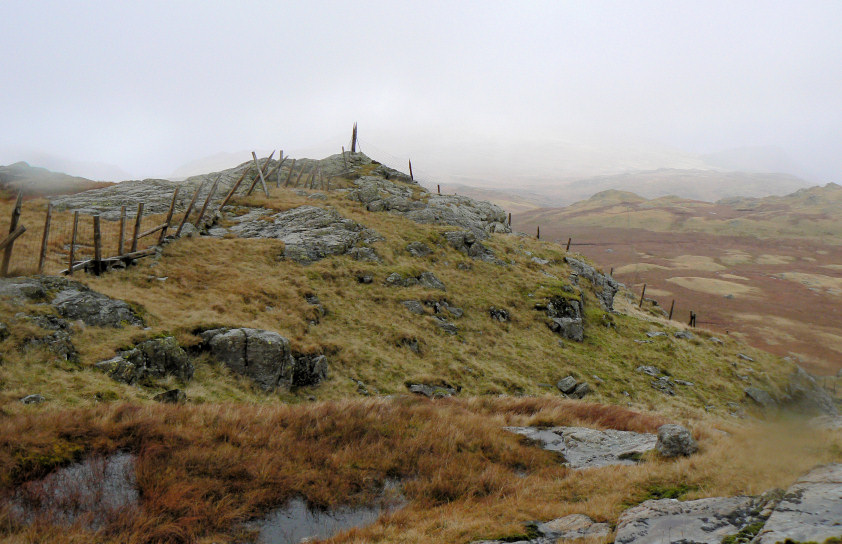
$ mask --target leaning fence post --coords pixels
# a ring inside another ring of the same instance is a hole
[[[412,159],[408,160],[409,170],[411,180],[415,180],[414,179],[412,168],[411,160]]]
[[[540,240],[540,226],[537,226],[536,229],[536,239]]]
[[[241,175],[232,187],[220,205],[218,209],[220,212],[228,202],[233,196],[236,190],[237,190],[247,174],[250,170],[251,166],[246,167]]]
[[[220,174],[214,182],[206,199],[197,219],[195,223],[196,228],[201,228],[201,221],[205,213],[212,198],[216,191],[221,176]]]
[[[642,306],[644,300],[646,289],[646,284],[644,284],[643,287],[639,304],[639,307],[643,307]]]
[[[142,222],[144,203],[140,202],[138,205],[135,222],[134,229],[133,238],[131,248],[131,253],[137,252],[138,240],[138,235],[139,235]]]
[[[21,212],[23,189],[20,188],[15,206],[13,210],[9,230],[9,235],[11,235],[17,230]],[[0,269],[0,273],[3,277],[8,275],[8,269],[11,258],[14,240],[11,240],[5,248],[2,261],[2,269]]]
[[[566,249],[566,250],[564,251],[569,252],[572,240],[572,237],[570,237],[567,242]]]
[[[346,157],[345,154],[345,149],[343,145],[342,148],[342,156],[343,160],[344,168],[347,172],[348,168]]]
[[[194,194],[182,219],[179,225],[175,234],[176,238],[180,235],[183,228],[193,208],[201,190],[203,183],[201,183]]]
[[[263,173],[259,165],[258,160],[254,151],[252,153],[254,164],[258,171],[259,178],[266,197],[269,197],[269,193],[265,181]],[[269,162],[274,154],[274,150],[268,159],[267,158],[266,166],[268,166]],[[247,193],[250,195],[256,183],[254,183]]]
[[[675,303],[675,299],[673,299],[670,308],[669,313],[668,320],[672,320]]]
[[[285,179],[284,187],[288,187],[294,170],[296,159],[294,158],[290,166],[289,172],[286,181]]]
[[[78,230],[79,211],[75,211],[74,213],[72,231],[69,254],[69,259],[68,274],[72,276],[75,263],[75,248]]]
[[[179,187],[176,187],[175,189],[165,222],[165,225],[161,231],[158,241],[158,245],[162,244],[166,236],[167,231],[170,225],[171,220],[173,215],[177,197],[179,191]]]
[[[48,203],[45,220],[43,236],[42,237],[41,247],[38,266],[38,274],[42,274],[46,257],[48,241],[49,241],[49,235],[51,224],[52,204]]]
[[[93,220],[94,253],[94,273],[99,276],[102,271],[101,235],[100,224],[100,215],[94,215]]]

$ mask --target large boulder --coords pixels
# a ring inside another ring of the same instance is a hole
[[[493,252],[479,241],[473,231],[461,230],[444,232],[444,236],[450,246],[474,259],[490,262],[497,262]]]
[[[223,328],[209,330],[201,333],[205,346],[214,358],[221,362],[234,372],[249,378],[264,391],[269,391],[279,387],[287,388],[312,385],[316,385],[327,378],[328,365],[327,360],[323,355],[296,355],[291,351],[288,339],[273,331],[248,328]]]
[[[573,269],[576,276],[588,279],[592,284],[596,295],[604,309],[608,311],[612,311],[614,297],[619,289],[619,285],[611,276],[599,273],[596,269],[582,261],[571,257],[565,257],[565,262]]]
[[[187,382],[192,379],[194,368],[187,354],[179,345],[173,336],[147,340],[140,343],[130,350],[123,351],[114,358],[97,363],[96,367],[106,372],[115,380],[129,384],[139,383],[144,384],[152,380],[162,378],[169,375],[174,376],[183,382]]]
[[[698,447],[692,435],[688,429],[680,425],[672,424],[665,424],[658,428],[658,435],[656,449],[662,456],[667,457],[688,456],[698,451]]]
[[[584,324],[581,300],[575,299],[570,299],[559,296],[554,296],[545,303],[537,304],[535,308],[546,313],[550,320],[548,323],[549,328],[563,337],[572,340],[580,342],[584,340]]]
[[[791,376],[786,390],[788,397],[787,405],[791,408],[802,413],[828,415],[834,416],[838,414],[838,410],[831,397],[818,382],[801,367],[797,367]]]

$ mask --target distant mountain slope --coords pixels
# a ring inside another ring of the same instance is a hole
[[[85,178],[72,176],[63,173],[51,171],[45,168],[31,166],[25,162],[18,162],[7,166],[0,166],[0,192],[8,194],[15,193],[22,188],[26,196],[45,195],[70,194],[111,185],[111,183],[93,181]]]
[[[612,190],[600,192],[589,198],[566,207],[539,209],[517,214],[517,228],[530,232],[537,226],[559,225],[626,228],[637,228],[661,232],[706,232],[714,234],[768,237],[830,237],[842,235],[842,186],[832,183],[825,186],[801,189],[785,196],[769,196],[762,198],[735,197],[712,202],[669,196],[653,199],[646,199],[634,193]]]

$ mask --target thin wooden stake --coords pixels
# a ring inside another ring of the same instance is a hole
[[[125,233],[127,209],[124,204],[121,208],[120,222],[119,229],[118,249],[117,254],[121,256],[124,252]]]
[[[288,187],[294,170],[296,159],[293,159],[292,163],[291,163],[289,172],[286,180],[284,184],[284,187]]]
[[[348,166],[345,154],[345,150],[343,145],[342,147],[342,156],[343,160],[344,168],[347,172],[348,169]]]
[[[566,247],[566,252],[569,252],[572,240],[572,238],[568,238],[568,239]]]
[[[102,265],[101,261],[102,257],[101,248],[101,240],[100,217],[99,215],[93,215],[94,255],[94,273],[99,276],[102,271]]]
[[[307,166],[303,165],[302,166],[296,179],[295,186],[296,187],[298,187],[302,177],[305,171],[306,167]]]
[[[204,183],[201,183],[194,194],[182,219],[179,225],[175,234],[176,239],[180,235],[183,228],[188,219],[191,212],[199,195],[199,193]],[[122,251],[119,253],[122,254]]]
[[[266,162],[262,168],[258,168],[258,172],[264,174],[263,179],[265,180],[266,176],[267,168],[268,170],[269,163],[274,155],[275,151],[273,150]],[[246,193],[247,196],[251,195],[251,194],[256,186],[257,182],[261,180],[262,177],[256,176],[253,181]],[[253,152],[253,156],[255,155]]]
[[[260,167],[254,150],[252,153],[253,159],[255,166],[258,170],[259,178],[261,185],[267,198],[270,196],[268,190],[263,173],[263,171]],[[268,158],[264,167],[267,167],[273,156],[275,152],[273,149],[273,151],[269,158]],[[252,187],[247,194],[250,195],[252,190],[256,183],[252,185]]]
[[[674,308],[675,306],[675,299],[673,299],[671,305],[669,312],[668,320],[672,320]]]
[[[437,184],[437,194],[441,194],[440,184]]]
[[[49,235],[51,224],[52,207],[51,203],[48,203],[45,220],[43,236],[42,237],[41,248],[39,256],[38,274],[42,274],[46,258],[48,241],[49,241]]]
[[[510,211],[508,214],[508,226],[511,227],[512,219],[512,214]]]
[[[537,226],[536,235],[536,239],[540,240],[540,226]]]
[[[611,267],[609,274],[609,276],[613,277],[613,275],[614,267]]]
[[[11,236],[17,229],[19,220],[21,215],[22,199],[23,190],[20,188],[16,203],[12,213],[9,231],[8,231]],[[13,248],[14,239],[13,238],[5,248],[2,260],[2,266],[0,266],[0,275],[7,276]]]
[[[161,245],[166,237],[167,231],[171,222],[178,193],[179,193],[179,187],[176,187],[174,192],[165,222],[165,226],[162,230],[158,240],[158,245]]]
[[[639,307],[643,307],[642,306],[644,300],[646,289],[646,284],[644,284],[643,287],[641,296],[639,304]]]
[[[284,156],[283,150],[281,150],[279,157],[279,164],[277,168],[276,184],[276,188],[280,188],[281,178],[281,168],[286,159]]]
[[[245,168],[239,179],[235,183],[230,190],[218,208],[220,212],[233,196],[235,192],[239,187],[242,182],[252,167],[250,166]]]
[[[131,252],[133,253],[137,251],[138,241],[138,236],[140,231],[142,220],[144,207],[144,203],[139,203],[137,210],[132,243],[131,248]],[[73,263],[71,261],[71,268]],[[75,233],[75,227],[74,230]]]
[[[353,126],[352,134],[351,153],[355,153],[356,151],[357,139],[357,123],[355,122]]]
[[[201,222],[204,215],[208,207],[211,200],[217,189],[218,184],[221,178],[221,175],[219,175],[214,182],[197,218],[195,224],[196,228],[201,228]]]
[[[411,179],[412,180],[414,180],[414,178],[412,169],[411,158],[408,162],[409,167],[409,171]]]
[[[69,264],[68,268],[69,272],[69,275],[72,275],[75,258],[75,248],[77,236],[78,228],[79,213],[77,210],[74,214],[72,232],[69,254]]]

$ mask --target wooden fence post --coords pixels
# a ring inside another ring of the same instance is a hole
[[[258,172],[264,174],[263,176],[256,176],[246,193],[247,196],[251,195],[258,181],[266,180],[265,179],[268,167],[271,160],[274,155],[275,151],[273,150],[267,160],[262,169],[258,167]],[[265,189],[265,181],[263,181],[263,185]],[[253,157],[256,156],[253,151]],[[265,195],[268,196],[268,191]]]
[[[614,267],[611,267],[609,274],[609,276],[613,277],[613,275]]]
[[[639,304],[639,308],[642,307],[643,302],[644,300],[646,289],[646,284],[644,284],[643,287]]]
[[[353,126],[352,135],[351,149],[351,153],[355,153],[356,151],[357,139],[357,123],[355,122]]]
[[[46,258],[48,241],[49,241],[49,235],[51,224],[52,204],[48,203],[45,220],[43,236],[42,237],[41,248],[39,256],[38,270],[38,274],[42,274]]]
[[[348,169],[348,166],[345,154],[345,150],[343,145],[342,147],[342,156],[343,160],[344,168],[347,172]]]
[[[251,166],[246,167],[241,175],[229,191],[223,201],[218,208],[220,212],[228,202],[233,196],[236,190],[237,190],[247,174],[250,170]]]
[[[120,220],[119,231],[118,248],[117,253],[118,256],[124,253],[125,238],[126,216],[127,207],[124,204],[121,208]]]
[[[262,187],[267,198],[269,197],[268,189],[266,185],[264,176],[263,171],[260,167],[255,153],[253,150],[252,154],[254,163],[258,171],[259,179]],[[273,156],[275,152],[274,149],[272,153],[268,158],[263,168],[267,167]],[[256,181],[249,190],[247,194],[250,195],[256,183]]]
[[[411,179],[412,180],[414,180],[414,178],[412,169],[411,158],[408,162],[409,166],[409,171]]]
[[[138,241],[138,236],[140,232],[142,221],[144,207],[144,203],[139,203],[137,210],[132,243],[131,248],[131,252],[133,253],[137,251]],[[75,233],[75,227],[74,230]]]
[[[672,320],[675,303],[675,299],[673,299],[671,305],[669,312],[668,320]]]
[[[540,240],[540,226],[537,226],[536,229],[536,239]]]
[[[298,187],[302,177],[307,166],[303,165],[302,166],[296,179],[295,186],[296,187]]]
[[[196,229],[201,228],[201,221],[208,207],[211,200],[217,189],[218,184],[221,178],[221,175],[219,175],[214,182],[197,218],[195,223]]]
[[[72,231],[70,247],[69,254],[69,259],[68,274],[71,275],[73,274],[73,269],[75,262],[75,248],[78,230],[79,211],[75,211],[74,213]]]
[[[511,227],[512,217],[512,215],[510,211],[508,214],[508,226]]]
[[[565,252],[569,252],[572,240],[572,237],[569,237],[567,243]]]
[[[279,157],[279,164],[277,168],[276,177],[276,188],[280,188],[281,180],[281,169],[286,159],[284,156],[283,150],[281,150]]]
[[[289,172],[286,180],[284,184],[284,187],[288,187],[294,170],[296,159],[293,159],[292,163],[291,163]],[[344,155],[343,153],[343,157],[344,159]]]
[[[94,253],[94,273],[98,276],[102,271],[101,235],[100,222],[100,215],[94,215],[93,220]]]
[[[176,203],[177,196],[179,192],[179,187],[176,187],[171,202],[166,219],[164,228],[161,231],[158,241],[158,245],[162,244],[164,240],[172,218],[174,212],[174,208]]]
[[[199,193],[203,185],[203,181],[194,194],[189,204],[179,225],[175,234],[175,238],[180,235],[183,228],[188,219],[191,212],[199,195]]]
[[[9,231],[8,230],[10,237],[18,228],[18,223],[21,215],[22,199],[23,190],[20,188],[16,203],[12,213]],[[10,239],[5,248],[0,269],[0,275],[7,276],[13,248],[14,239]]]

